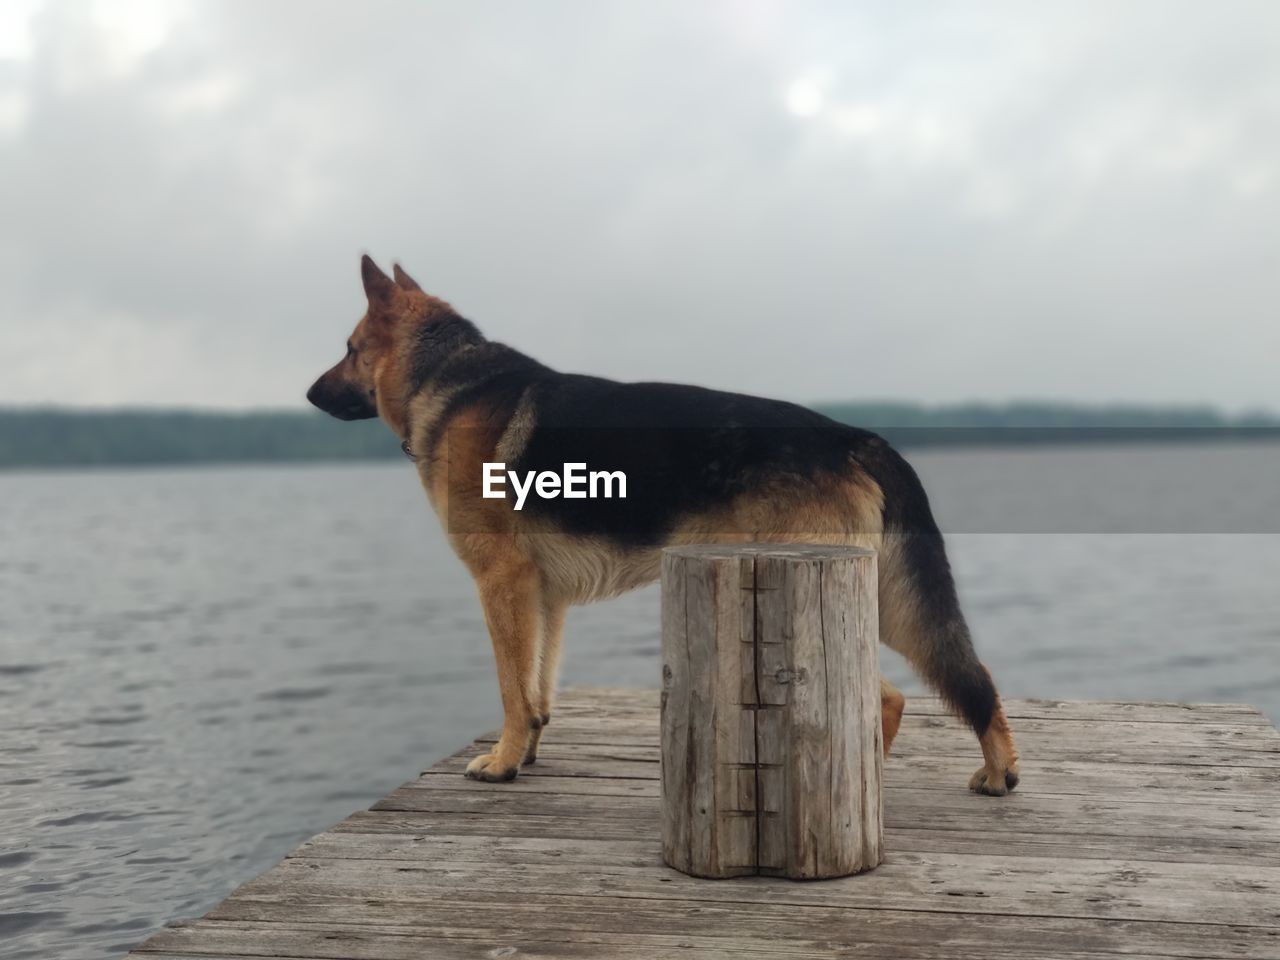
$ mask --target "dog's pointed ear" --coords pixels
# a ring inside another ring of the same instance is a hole
[[[361,272],[364,289],[369,302],[385,302],[389,300],[395,288],[395,284],[375,263],[369,255],[364,254],[361,261]]]
[[[422,292],[422,289],[418,283],[404,271],[400,265],[397,263],[393,265],[393,275],[396,283],[402,288],[408,290]]]

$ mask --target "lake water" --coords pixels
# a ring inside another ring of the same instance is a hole
[[[171,918],[197,916],[309,835],[369,803],[500,720],[491,653],[471,582],[447,547],[408,463],[0,475],[0,953],[8,959],[116,957]],[[1262,445],[915,452],[909,457],[925,479],[942,523],[980,653],[1007,696],[1244,701],[1280,718],[1280,447]],[[657,686],[660,670],[656,588],[573,612],[567,633],[564,683]],[[921,689],[888,653],[885,670],[909,692]]]

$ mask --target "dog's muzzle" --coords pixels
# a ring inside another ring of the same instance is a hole
[[[335,390],[329,387],[322,378],[309,389],[306,396],[309,402],[325,413],[338,419],[349,421],[374,418],[378,415],[375,404],[362,391],[347,384]]]

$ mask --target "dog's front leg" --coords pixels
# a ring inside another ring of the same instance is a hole
[[[477,578],[481,601],[494,649],[504,714],[504,722],[500,739],[492,752],[475,757],[466,768],[467,777],[492,782],[510,781],[515,778],[529,746],[534,727],[541,719],[535,708],[538,692],[538,649],[542,626],[540,589],[536,568],[531,564],[516,561],[496,565]]]
[[[528,765],[536,762],[538,747],[546,726],[549,722],[556,689],[557,676],[567,605],[561,601],[552,601],[544,598],[541,627],[538,688],[534,701],[535,713],[534,728],[522,763]]]

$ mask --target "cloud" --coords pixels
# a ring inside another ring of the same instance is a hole
[[[887,397],[941,400],[1043,396],[1090,400],[1202,401],[1280,407],[1272,366],[1280,340],[1271,318],[1280,288],[1274,230],[1280,210],[1280,11],[1266,3],[1233,3],[1229,16],[1198,3],[913,5],[725,3],[701,4],[492,4],[481,7],[382,2],[335,9],[304,3],[33,4],[7,7],[0,37],[0,324],[0,402],[295,405],[314,374],[334,360],[361,309],[356,263],[360,251],[396,259],[491,333],[558,367],[628,378],[676,379],[797,399]]]

